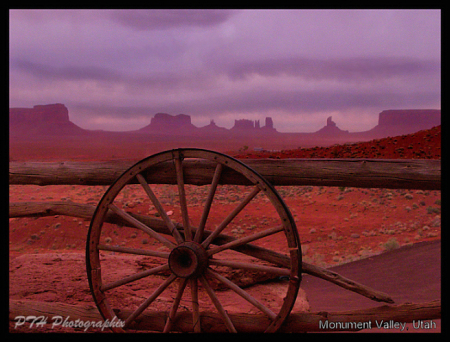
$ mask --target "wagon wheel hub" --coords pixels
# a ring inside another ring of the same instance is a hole
[[[107,190],[98,205],[91,222],[88,235],[86,260],[89,283],[96,304],[104,319],[114,320],[120,309],[131,307],[131,313],[125,317],[124,327],[112,329],[119,332],[135,329],[146,311],[160,310],[169,313],[161,331],[168,332],[178,329],[177,320],[185,320],[193,332],[201,332],[206,313],[214,307],[229,332],[237,332],[235,324],[225,309],[223,302],[229,300],[261,312],[267,316],[265,332],[276,332],[288,316],[295,302],[301,279],[301,249],[295,222],[286,205],[271,184],[249,167],[230,157],[216,152],[197,149],[177,149],[156,154],[140,161],[123,173]],[[281,283],[285,297],[278,301],[269,301],[258,293],[242,288],[239,280],[226,278],[235,273],[251,272],[260,274],[263,279],[275,279],[281,276],[288,276],[290,281]],[[153,185],[148,178],[155,174],[169,176],[171,185],[176,183],[178,189],[168,190],[178,194],[180,207],[174,206],[182,222],[172,221],[159,197],[163,195],[152,191]],[[125,276],[115,273],[114,266],[106,262],[110,252],[137,255],[143,258],[151,257],[150,267]],[[129,240],[119,241],[113,246],[108,243],[108,217],[113,217],[113,222],[119,222],[124,232],[137,229],[153,242],[137,249]],[[143,215],[134,207],[124,206],[123,201],[130,190],[153,205],[159,214],[159,219]],[[237,184],[243,184],[249,188],[239,190],[243,195],[230,203],[232,208],[221,209],[218,195],[227,197],[228,189],[225,184],[229,175],[237,176]],[[196,203],[202,206],[201,217],[190,217],[188,207],[188,196],[194,193],[194,189],[185,187],[185,183],[195,185],[207,185],[206,191],[195,198]],[[254,226],[235,236],[238,215],[249,215],[264,202],[265,220],[256,215],[250,215]],[[135,286],[145,289],[146,299],[137,303],[124,301],[118,287]],[[192,175],[184,172],[187,164],[195,164],[198,171],[210,175],[210,184],[199,184],[191,179]],[[279,259],[275,251],[263,248],[265,238],[273,238],[284,252]],[[233,292],[216,294],[215,286],[225,286]],[[165,290],[167,300],[158,300]],[[256,200],[258,193],[262,199]]]
[[[196,278],[204,273],[208,265],[208,257],[206,251],[200,244],[193,242],[185,242],[174,248],[170,254],[168,262],[171,271],[177,276],[183,278]]]

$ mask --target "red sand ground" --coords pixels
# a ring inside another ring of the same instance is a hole
[[[258,152],[250,151],[246,153],[242,153],[230,152],[229,154],[239,159],[266,158],[273,158],[277,159],[284,158],[367,158],[390,159],[441,159],[441,126],[437,126],[428,130],[425,130],[412,134],[386,138],[352,144],[337,145],[329,147],[317,147],[289,150],[278,152]]]
[[[441,240],[441,191],[370,189],[319,187],[276,187],[294,216],[299,233],[304,261],[323,266],[332,266],[363,258],[417,242]],[[75,217],[57,216],[40,218],[10,218],[9,234],[10,256],[10,298],[77,304],[93,304],[85,273],[84,251],[89,222]],[[278,153],[229,153],[238,158],[303,158],[307,157],[370,158],[400,158],[441,159],[441,129],[439,125],[433,129],[406,136],[378,140],[358,144],[285,151]],[[107,188],[100,186],[15,186],[10,186],[10,202],[39,201],[70,201],[96,205]],[[242,218],[240,223],[243,229],[252,225],[252,215],[260,215],[265,212],[266,202],[259,202],[254,212]],[[10,332],[74,331],[70,329],[31,329],[24,327],[14,330],[14,324],[10,323]],[[161,185],[156,190],[158,195],[163,196],[168,190],[167,186]],[[200,216],[201,208],[190,207],[190,215]],[[145,210],[144,205],[135,199],[134,208]],[[112,236],[116,240],[128,239],[119,232]],[[14,160],[23,160],[20,153],[15,149]],[[238,189],[230,187],[228,195],[238,194]],[[119,155],[125,155],[124,151],[118,147],[114,151]],[[98,159],[99,147],[93,147],[94,155]],[[136,246],[143,242],[138,235]],[[224,208],[233,204],[223,202]],[[172,217],[176,221],[181,221],[180,217]],[[34,151],[40,146],[32,146]],[[28,149],[24,155],[30,155]],[[89,160],[89,151],[85,155]],[[170,210],[170,204],[164,208]]]

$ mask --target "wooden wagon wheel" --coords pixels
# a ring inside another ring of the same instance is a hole
[[[177,149],[156,154],[140,161],[123,173],[108,189],[99,203],[92,219],[88,234],[86,254],[87,273],[92,294],[99,310],[105,320],[117,320],[119,311],[131,308],[132,314],[125,318],[125,328],[113,328],[118,332],[132,330],[146,309],[165,313],[165,325],[164,332],[177,331],[177,319],[188,320],[193,332],[201,332],[201,321],[208,313],[218,312],[229,332],[239,331],[227,313],[227,306],[231,300],[240,309],[244,302],[249,313],[263,313],[267,319],[266,332],[274,332],[278,330],[291,311],[296,299],[301,279],[301,249],[296,226],[288,209],[276,190],[260,175],[239,161],[220,153],[198,149]],[[202,187],[185,184],[185,178],[193,176],[183,174],[183,165],[186,161],[210,166],[211,181],[209,186]],[[252,282],[275,281],[284,294],[277,301],[260,292],[252,293]],[[130,186],[135,197],[139,191],[150,209],[157,218],[133,211],[133,205],[124,201],[130,194]],[[147,178],[156,172],[164,178],[171,173],[177,181],[172,185],[154,186],[148,184]],[[242,187],[234,185],[233,191],[221,184],[221,179],[231,172],[242,175]],[[270,251],[282,253],[290,259],[290,268],[281,267],[285,263],[274,264],[273,258],[265,258]],[[130,274],[119,273],[116,267],[117,254],[126,257],[130,266]],[[170,211],[166,213],[168,199],[161,200],[162,195],[154,193],[162,187],[169,189]],[[116,226],[105,222],[106,215],[115,215],[121,223]],[[189,214],[200,202],[202,206],[195,217]],[[241,226],[241,221],[250,219],[253,224]],[[215,209],[214,201],[222,201],[220,209]],[[276,240],[276,250],[266,246]],[[260,204],[264,211],[254,216],[254,211],[259,209]],[[233,199],[226,203],[226,196],[232,192]],[[142,234],[141,244],[136,238],[137,234]],[[203,192],[203,199],[197,191],[200,187]],[[191,204],[191,193],[195,204]]]

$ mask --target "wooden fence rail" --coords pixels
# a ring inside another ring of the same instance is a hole
[[[87,204],[59,202],[24,202],[22,203],[10,203],[9,210],[9,217],[40,217],[58,215],[72,216],[87,219],[91,219],[96,207]],[[378,302],[394,303],[393,299],[388,295],[384,293],[373,289],[326,269],[304,262],[302,262],[302,272],[312,275],[333,283],[341,287],[359,294]],[[289,267],[290,260],[287,256],[250,244],[246,244],[235,249],[244,254],[257,257],[278,265],[282,267]],[[162,219],[160,219],[130,212],[129,214],[159,233],[170,235],[170,232]],[[111,211],[108,211],[105,222],[126,226],[130,226],[130,223]],[[235,240],[234,237],[223,234],[220,234],[213,242],[218,245],[222,245]],[[182,225],[177,224],[177,229],[184,234]],[[205,230],[203,234],[210,235],[211,231]],[[195,227],[191,228],[195,231]]]
[[[250,159],[242,161],[259,173],[275,186],[281,185],[302,186],[334,186],[369,188],[415,189],[426,190],[441,190],[441,160],[391,160],[369,159]],[[22,185],[26,184],[43,185],[110,185],[128,168],[135,162],[10,162],[9,167],[9,183]],[[192,160],[185,160],[184,167],[185,183],[199,185],[211,184],[215,168],[214,163],[208,161]],[[176,176],[175,169],[171,164],[162,163],[150,173],[144,174],[150,184],[176,184]],[[231,169],[225,168],[221,178],[221,184],[229,184],[248,185],[247,180]]]
[[[390,160],[368,159],[260,159],[254,160],[248,159],[243,162],[259,173],[275,186],[324,186],[432,190],[441,190],[441,160]],[[9,162],[9,184],[14,185],[110,185],[135,162]],[[440,300],[422,304],[407,304],[336,313],[295,313],[290,315],[283,329],[287,332],[319,331],[319,320],[327,320],[331,322],[352,322],[396,319],[410,322],[415,319],[432,319],[441,317],[441,305]],[[41,203],[10,203],[10,217],[43,216],[58,214],[87,218],[91,218],[95,208],[84,204],[57,202]],[[394,302],[388,295],[372,289],[325,269],[302,262],[302,271],[323,279],[377,301]],[[15,301],[10,301],[10,320],[15,312],[37,312],[56,313],[67,312],[70,316],[85,319],[98,316],[91,308],[74,307],[59,303],[50,304]],[[183,161],[184,184],[205,185],[211,184],[215,169],[215,163],[191,159]],[[143,174],[149,184],[177,184],[175,168],[171,163],[162,163],[150,171]],[[242,315],[233,315],[233,319],[242,331],[257,332],[263,325],[264,316]],[[202,331],[218,332],[222,331],[223,325],[218,314],[211,313],[202,318]],[[225,167],[220,180],[220,184],[250,185],[242,175]],[[153,313],[137,329],[159,330],[159,322],[163,326],[166,319],[163,313]],[[139,215],[138,219],[144,222],[152,219],[151,226],[165,234],[166,227],[161,220]],[[259,247],[248,244],[239,247],[242,253],[250,255],[260,255]],[[281,255],[272,252],[268,261],[283,266],[286,262]],[[180,331],[190,331],[189,320],[178,317]],[[221,234],[214,240],[219,245],[228,242],[234,238]],[[107,221],[117,223],[120,219],[109,214]]]

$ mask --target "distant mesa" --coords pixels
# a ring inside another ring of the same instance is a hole
[[[102,131],[102,134],[147,134],[156,135],[161,134],[168,135],[218,137],[224,138],[229,137],[234,139],[243,136],[262,137],[268,134],[278,134],[277,139],[292,139],[296,138],[306,139],[310,137],[323,138],[328,141],[360,141],[413,133],[421,130],[428,129],[441,124],[441,109],[405,109],[401,110],[385,110],[379,113],[378,125],[367,131],[350,133],[346,130],[341,130],[333,120],[331,116],[326,119],[326,126],[313,133],[278,133],[271,117],[266,117],[264,126],[260,125],[260,120],[239,119],[235,121],[234,126],[230,129],[219,127],[212,119],[209,125],[199,128],[192,124],[190,115],[183,114],[173,115],[162,113],[155,114],[148,125],[138,130],[130,132],[114,132]],[[10,137],[39,136],[67,136],[91,134],[100,134],[100,131],[85,130],[76,125],[69,120],[69,111],[63,103],[43,105],[37,105],[32,108],[9,108]]]
[[[242,119],[235,120],[235,123],[231,130],[251,130],[255,129],[255,123],[253,120],[243,119]],[[257,121],[257,128],[259,128],[259,121]]]
[[[348,135],[350,131],[346,130],[342,130],[337,127],[336,123],[332,120],[332,116],[331,116],[327,118],[327,124],[321,129],[314,133],[317,135],[321,135],[329,137],[330,136],[337,136]]]
[[[191,123],[191,116],[184,114],[172,115],[165,113],[157,113],[151,120],[150,124],[137,131],[141,132],[164,133],[171,133],[175,134],[186,133],[186,131],[192,131],[198,128]]]
[[[214,120],[212,119],[211,118],[210,124],[199,128],[200,132],[204,132],[206,134],[224,134],[228,132],[228,128],[227,130],[226,128],[217,126]]]
[[[402,110],[384,110],[379,115],[378,125],[368,131],[360,133],[365,133],[372,138],[379,138],[414,133],[420,130],[428,129],[436,126],[441,125],[441,110],[433,109],[406,109]]]
[[[349,133],[349,130],[342,130],[338,128],[337,124],[333,121],[331,116],[327,118],[326,126],[325,126],[313,134],[326,138],[334,138],[362,139],[367,140],[413,133],[421,130],[428,129],[436,126],[441,125],[441,110],[429,109],[406,109],[402,110],[385,110],[379,113],[379,118],[378,125],[367,131]]]
[[[32,108],[10,108],[9,111],[10,135],[75,135],[84,134],[86,131],[73,123],[69,119],[69,115],[67,107],[59,102],[55,104],[41,105],[36,105]]]
[[[336,126],[336,123],[332,121],[332,116],[331,116],[327,118],[327,126]]]
[[[259,120],[237,119],[234,125],[231,129],[217,126],[213,119],[210,124],[199,128],[191,123],[191,116],[184,114],[172,115],[165,113],[157,113],[151,120],[150,124],[138,130],[139,133],[146,133],[172,135],[173,134],[182,135],[205,134],[203,135],[221,134],[234,133],[232,134],[251,133],[267,133],[276,132],[274,127],[272,118],[268,117],[265,120],[265,126],[261,127]]]
[[[260,124],[260,120],[255,120],[241,119],[235,120],[235,124],[234,125],[231,129],[233,131],[259,132],[264,133],[269,133],[276,132],[276,130],[273,126],[273,121],[271,117],[266,117],[265,120],[265,126],[261,127]]]
[[[274,126],[273,125],[273,121],[271,117],[266,117],[265,120],[265,125],[266,126],[262,127],[268,130],[275,130]]]
[[[42,105],[36,105],[32,108],[9,108],[10,118],[10,123],[15,124],[25,124],[31,122],[38,123],[36,122],[58,123],[62,123],[69,122],[68,110],[65,105],[58,103],[54,104]]]
[[[379,115],[379,121],[378,126],[384,127],[391,126],[404,126],[413,127],[417,126],[424,127],[429,126],[430,128],[437,125],[441,125],[441,110],[433,110],[429,109],[425,110],[416,110],[410,109],[408,110],[388,110],[382,111]]]

